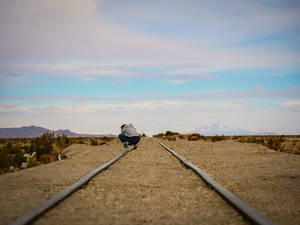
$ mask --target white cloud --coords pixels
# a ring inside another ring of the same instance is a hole
[[[300,100],[290,100],[292,101],[287,101],[282,103],[281,106],[286,109],[295,110],[299,111],[300,113]]]
[[[169,99],[182,99],[191,101],[199,99],[248,99],[255,98],[259,99],[264,98],[300,98],[300,87],[294,87],[296,88],[281,89],[283,90],[274,91],[258,88],[261,90],[254,89],[238,91],[213,91],[203,92],[192,94],[178,95],[168,96]]]
[[[276,77],[280,77],[285,75],[281,73],[280,73],[273,73],[272,76]]]
[[[156,72],[151,73],[133,72],[132,71],[128,72],[125,68],[133,70],[137,68],[141,70],[153,69],[157,69],[157,67],[150,67],[150,65],[143,65],[146,67],[142,67],[142,65],[132,65],[132,67],[128,66],[124,68],[126,70],[112,70],[110,65],[65,65],[59,64],[57,65],[27,65],[5,66],[0,66],[0,74],[4,75],[13,76],[18,76],[20,77],[29,75],[34,76],[59,77],[80,77],[84,79],[84,81],[89,81],[99,77],[106,78],[115,78],[117,79],[116,83],[120,84],[124,84],[128,83],[128,79],[133,78],[143,78],[162,79],[166,80],[171,83],[179,84],[194,80],[206,80],[213,79],[216,77],[208,73],[199,72],[197,73],[195,72],[202,70],[193,68],[187,69],[179,68],[184,65],[177,65],[178,69],[173,65],[158,65],[158,67],[163,67],[167,72]],[[123,65],[116,65],[116,67],[121,69]],[[169,68],[167,66],[173,66]]]
[[[205,0],[188,0],[184,1],[176,0],[163,1],[155,0],[145,3],[138,3],[134,1],[127,1],[117,0],[115,1],[103,1],[101,8],[105,17],[115,23],[121,24],[134,30],[140,30],[145,33],[149,33],[152,35],[164,35],[168,37],[172,36],[176,39],[184,39],[187,35],[189,40],[196,41],[202,46],[213,45],[218,45],[218,47],[228,44],[237,43],[263,37],[263,38],[281,32],[286,32],[286,28],[299,28],[299,4],[292,4],[287,0],[284,8],[280,1],[269,3],[263,2],[258,6],[257,2],[234,0],[226,1],[212,0],[208,2]]]
[[[182,84],[188,82],[185,80],[167,80],[168,83],[178,84]]]
[[[0,107],[0,112],[9,112],[7,113],[11,112],[15,112],[20,111],[20,107],[17,105],[13,103],[9,103],[5,104],[1,104]]]
[[[85,102],[87,100],[84,98],[76,98],[76,102]]]
[[[90,97],[75,96],[77,97],[65,96],[0,96],[0,100],[11,101],[33,102],[37,101],[52,102],[74,102],[74,101],[82,103],[83,102],[91,102],[98,103],[96,102],[106,103],[108,102],[112,104],[124,103],[135,103],[141,101],[145,102],[154,101],[175,101],[190,102],[192,103],[200,101],[216,99],[226,99],[226,101],[230,101],[240,99],[244,100],[247,99],[262,99],[293,98],[297,99],[300,98],[300,87],[296,87],[275,91],[271,91],[266,89],[260,90],[254,89],[239,91],[203,91],[198,93],[190,94],[181,94],[147,95],[132,97],[120,96],[116,97],[110,96],[100,97],[96,96]]]
[[[285,50],[278,52],[270,51],[262,46],[257,47],[253,46],[224,47],[216,46],[216,43],[239,36],[239,40],[234,40],[233,42],[248,40],[249,36],[256,36],[267,30],[271,33],[284,28],[290,24],[294,26],[298,25],[297,14],[291,8],[284,11],[276,9],[258,13],[254,5],[250,10],[251,4],[234,1],[223,3],[213,1],[208,4],[198,1],[153,2],[149,3],[115,2],[88,0],[83,2],[79,0],[46,0],[42,2],[35,0],[20,1],[12,0],[3,0],[0,4],[0,28],[1,32],[0,51],[0,60],[2,65],[26,63],[26,64],[51,62],[54,64],[58,62],[69,62],[77,64],[84,63],[110,63],[114,65],[135,63],[140,64],[150,63],[155,64],[162,62],[172,64],[200,64],[205,72],[221,69],[260,67],[274,67],[297,65],[300,58],[299,53]],[[149,19],[152,24],[158,14],[158,21],[170,20],[174,24],[179,20],[185,22],[173,28],[180,33],[183,26],[191,23],[193,30],[201,30],[201,36],[195,40],[174,38],[157,35],[146,34],[137,29],[133,29],[121,23],[123,21],[112,21],[108,15],[117,7],[119,14],[116,18],[123,16],[137,16],[142,23]],[[108,72],[112,75],[123,72],[116,69],[109,70],[86,71],[90,75],[102,75]],[[219,32],[223,35],[213,34],[220,39],[208,44],[213,37],[203,35],[210,30]],[[61,73],[71,68],[58,67],[53,69]],[[110,4],[116,4],[109,9],[104,8]],[[124,8],[131,9],[133,13],[128,13]],[[167,13],[160,15],[160,9]],[[170,3],[175,8],[169,9]],[[226,13],[222,11],[224,6],[226,9]],[[120,7],[124,4],[129,7]],[[204,18],[199,20],[199,15]]]
[[[125,84],[128,84],[130,82],[127,80],[123,79],[119,79],[115,81],[117,82],[115,83],[123,85]]]
[[[61,1],[55,0],[39,2],[35,0],[29,0],[25,2],[1,0],[0,15],[0,27],[2,35],[0,45],[0,60],[3,62],[32,62],[58,61],[79,62],[77,61],[92,62],[128,62],[137,60],[141,62],[152,62],[154,58],[158,61],[166,61],[174,56],[178,58],[188,50],[179,43],[169,40],[164,40],[130,32],[119,25],[110,23],[100,16],[98,10],[100,1],[89,0],[83,2],[79,0],[67,0]]]
[[[42,76],[59,77],[66,76],[73,77],[77,76],[86,77],[138,77],[140,73],[134,72],[129,72],[131,73],[125,71],[108,69],[104,66],[98,65],[100,66],[94,65],[65,65],[61,64],[43,65],[26,65],[4,66],[0,66],[0,73],[10,75],[29,75]]]
[[[224,101],[216,103],[203,101],[191,102],[186,101],[166,100],[153,100],[149,101],[140,101],[129,103],[119,103],[83,104],[64,105],[60,104],[54,104],[38,106],[20,106],[17,108],[19,112],[40,113],[50,113],[50,114],[55,112],[60,113],[85,113],[118,112],[148,112],[160,113],[164,112],[168,113],[174,111],[178,112],[182,112],[190,110],[195,111],[209,112],[216,111],[224,113],[235,112],[244,112],[249,111],[249,107],[243,103],[236,103],[228,102]],[[12,108],[2,105],[2,112],[10,112]],[[83,101],[86,99],[82,99]]]
[[[9,110],[14,109],[18,107],[18,105],[13,103],[6,103],[8,104],[4,104],[0,105],[1,108],[8,109]]]
[[[265,89],[261,86],[257,86],[255,89],[260,91]]]

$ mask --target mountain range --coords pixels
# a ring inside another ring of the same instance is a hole
[[[0,138],[33,138],[38,137],[45,133],[53,133],[56,135],[61,135],[59,136],[65,135],[68,137],[94,137],[111,136],[115,136],[111,134],[103,135],[83,134],[78,134],[71,131],[67,129],[61,130],[63,129],[55,130],[50,130],[46,128],[35,126],[23,126],[25,127],[15,128],[0,128]]]
[[[186,134],[193,133],[198,133],[206,136],[219,135],[225,135],[229,136],[234,135],[276,135],[276,133],[267,131],[265,130],[251,130],[235,129],[225,125],[219,122],[220,123],[214,123],[214,124],[197,127],[196,129],[189,131],[185,132]]]

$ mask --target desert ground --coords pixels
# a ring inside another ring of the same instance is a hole
[[[129,152],[126,156],[92,179],[88,185],[78,191],[36,220],[34,224],[146,224],[249,224],[217,194],[212,190],[195,174],[190,170],[183,167],[181,163],[151,138],[146,138],[136,150]],[[278,225],[289,225],[300,224],[300,155],[274,151],[257,144],[241,143],[230,140],[214,142],[178,140],[174,141],[160,140],[189,161],[201,168],[226,188],[233,192]],[[66,151],[67,159],[46,164],[12,173],[7,173],[0,176],[0,224],[8,224],[31,209],[80,179],[85,174],[121,153],[124,149],[119,141],[115,140],[105,145],[97,146],[90,146],[82,144],[75,144],[68,147]]]

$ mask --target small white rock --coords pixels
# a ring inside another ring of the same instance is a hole
[[[27,168],[28,164],[27,162],[22,162],[21,168]]]

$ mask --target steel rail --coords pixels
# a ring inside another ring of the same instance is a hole
[[[214,188],[216,192],[238,211],[247,218],[251,220],[254,224],[261,225],[275,225],[274,223],[264,216],[262,215],[255,209],[239,198],[231,192],[223,187],[212,178],[205,172],[193,164],[184,159],[184,158],[168,147],[159,141],[155,138],[152,138],[159,144],[177,158],[187,167],[191,169],[197,174],[209,185]]]
[[[135,149],[132,147],[122,153],[109,161],[103,164],[94,170],[90,172],[84,176],[77,182],[60,192],[54,195],[47,200],[26,213],[10,223],[9,225],[24,225],[28,224],[32,222],[41,215],[59,203],[86,184],[95,176],[102,171],[106,169],[117,161],[123,157],[129,152]],[[138,143],[138,144],[142,143],[146,138],[142,140]]]

